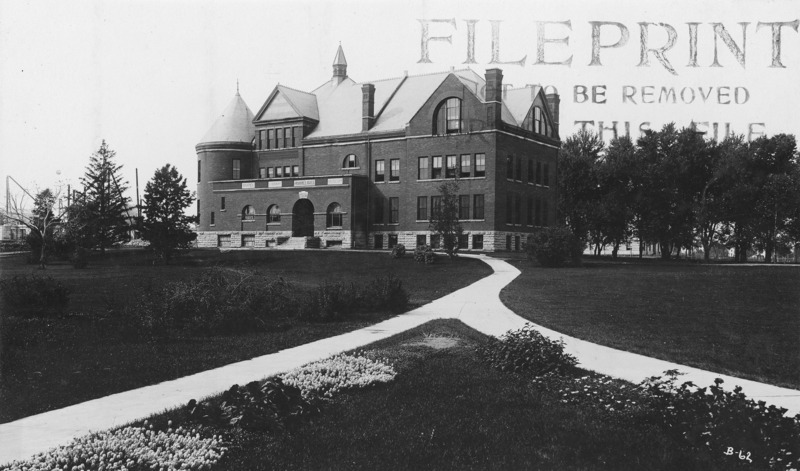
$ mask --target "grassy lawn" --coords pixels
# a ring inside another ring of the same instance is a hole
[[[204,267],[217,266],[250,267],[307,287],[315,286],[326,280],[361,282],[391,273],[401,279],[414,305],[424,304],[488,275],[492,271],[480,261],[467,259],[451,260],[439,257],[436,264],[427,266],[414,263],[411,257],[393,261],[387,253],[243,251],[220,253],[215,250],[196,250],[168,266],[151,266],[143,251],[110,252],[103,261],[93,259],[87,269],[77,270],[66,264],[51,264],[45,273],[61,281],[73,291],[66,316],[47,319],[16,320],[5,309],[0,317],[3,341],[0,357],[0,423],[142,386],[148,385],[277,351],[366,326],[365,320],[318,324],[290,320],[272,331],[233,336],[213,336],[166,342],[147,342],[128,335],[119,316],[120,308],[134,300],[145,287],[193,277]],[[24,257],[0,259],[0,277],[5,278],[18,274],[39,273],[34,266],[24,264]]]
[[[590,262],[579,268],[545,269],[521,261],[511,261],[523,274],[502,291],[501,299],[512,310],[531,321],[571,336],[604,345],[713,371],[798,389],[800,385],[800,267],[744,267],[652,262],[620,264]]]
[[[556,392],[534,382],[528,377],[499,372],[478,361],[474,348],[487,339],[454,319],[433,322],[370,346],[392,362],[399,374],[392,383],[372,388],[342,393],[324,407],[321,415],[306,421],[290,433],[279,435],[234,431],[232,448],[217,468],[242,470],[293,469],[549,469],[716,469],[707,456],[692,452],[634,414],[608,414],[598,408],[576,406],[562,403]],[[456,345],[441,349],[418,344],[428,336],[458,338]]]

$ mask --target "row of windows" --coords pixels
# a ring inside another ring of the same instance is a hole
[[[547,226],[549,219],[549,205],[547,200],[538,198],[528,197],[527,200],[525,224],[532,226]],[[515,193],[508,193],[506,196],[506,224],[523,224],[522,217],[522,199],[520,195]]]
[[[263,150],[268,149],[279,149],[284,148],[297,147],[302,134],[300,127],[284,127],[286,128],[263,129],[258,131],[256,138],[257,149]]]
[[[542,108],[535,106],[528,113],[523,122],[523,128],[538,134],[542,134],[548,136],[552,136],[552,127]]]
[[[389,181],[399,181],[400,177],[400,159],[390,159],[389,174]],[[385,160],[375,160],[375,171],[374,182],[382,182],[386,181],[385,170]]]
[[[338,228],[342,227],[342,217],[343,213],[341,205],[336,202],[329,204],[326,213],[326,228]],[[267,224],[281,222],[281,210],[278,204],[273,204],[268,207],[265,215]],[[256,211],[254,206],[250,205],[246,205],[241,212],[241,221],[255,221]],[[210,224],[215,225],[215,212],[210,212]],[[225,197],[221,197],[221,211],[225,211]]]
[[[476,234],[472,236],[472,249],[481,250],[484,248],[483,234]],[[469,234],[462,234],[458,236],[458,249],[469,249]],[[392,250],[398,243],[398,234],[387,234],[387,248]],[[373,247],[376,249],[384,249],[384,234],[375,234]],[[430,237],[430,246],[435,249],[441,248],[441,236],[438,234],[432,234]],[[416,236],[416,246],[428,245],[428,236],[424,234],[420,234]]]
[[[543,162],[536,160],[528,159],[527,166],[527,182],[550,187],[550,166],[548,162]],[[507,179],[512,180],[523,181],[523,157],[516,158],[512,155],[508,155],[506,159],[506,175]]]
[[[457,201],[457,206],[458,218],[463,220],[472,219],[484,219],[485,212],[484,195],[459,195]],[[432,219],[438,215],[441,210],[442,204],[442,196],[430,196],[430,206],[427,196],[418,196],[417,203],[416,220],[423,221]],[[386,217],[387,199],[383,198],[376,198],[374,205],[374,218],[373,222],[376,224],[383,224],[387,222]],[[399,223],[399,197],[388,197],[388,223],[391,224]]]
[[[418,180],[431,179],[454,178],[485,177],[486,173],[486,163],[485,154],[481,153],[476,153],[474,157],[470,154],[435,156],[430,157],[424,156],[418,158],[418,169],[417,176]]]
[[[259,178],[272,178],[291,177],[295,177],[299,176],[299,165],[294,165],[292,166],[285,166],[267,167],[263,167],[259,168]]]

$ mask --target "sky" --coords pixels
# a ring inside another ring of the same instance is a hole
[[[251,1],[0,1],[0,179],[9,175],[29,190],[79,184],[91,155],[105,138],[131,187],[126,194],[135,200],[135,176],[138,168],[140,193],[157,168],[170,162],[193,183],[196,145],[238,90],[252,111],[257,111],[278,83],[309,92],[330,78],[335,50],[341,42],[348,62],[348,75],[357,82],[468,67],[482,75],[489,68],[503,68],[504,83],[517,87],[529,84],[554,85],[561,97],[560,133],[563,139],[584,125],[610,139],[615,131],[637,138],[643,122],[656,129],[672,120],[680,127],[695,121],[712,136],[715,122],[720,136],[725,129],[754,138],[761,134],[799,133],[800,34],[792,22],[800,19],[800,2],[794,0],[660,1],[594,0],[590,1],[452,2],[423,0]],[[780,66],[775,66],[774,22],[780,22]],[[428,63],[422,60],[423,21],[428,27]],[[468,63],[470,29],[474,32],[473,63]],[[11,194],[20,192],[12,182]]]

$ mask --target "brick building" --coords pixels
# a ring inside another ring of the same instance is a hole
[[[198,241],[200,246],[260,247],[318,241],[322,247],[389,248],[398,242],[410,247],[425,243],[437,246],[438,238],[429,231],[429,221],[440,201],[437,187],[445,180],[458,180],[460,220],[466,234],[459,242],[462,247],[481,251],[520,250],[528,233],[555,222],[559,97],[533,85],[513,90],[503,86],[501,69],[488,69],[483,77],[469,69],[357,83],[347,76],[347,63],[340,45],[334,61],[332,78],[310,93],[278,84],[255,115],[238,94],[196,147],[198,158]]]

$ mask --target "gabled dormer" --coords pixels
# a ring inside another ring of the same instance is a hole
[[[281,85],[277,85],[260,109],[253,120],[256,130],[255,148],[262,151],[298,147],[302,145],[302,140],[319,122],[319,115],[316,95],[297,90]]]

